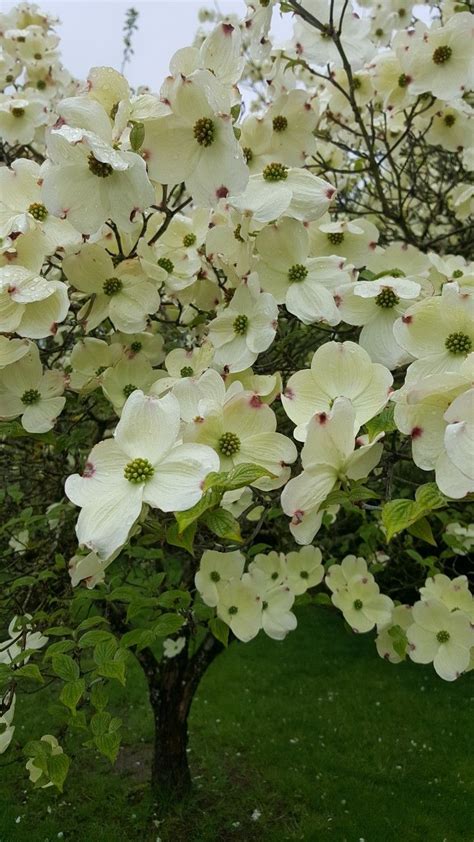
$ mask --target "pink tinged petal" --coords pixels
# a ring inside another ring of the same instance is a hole
[[[411,659],[417,663],[426,664],[432,662],[438,650],[439,646],[435,632],[425,629],[418,625],[414,624],[408,628],[406,633],[409,644],[407,651]]]
[[[283,490],[281,497],[281,504],[284,512],[299,521],[304,514],[318,508],[332,490],[337,480],[337,472],[329,465],[319,465],[310,472],[305,471],[289,481]]]
[[[470,662],[470,649],[457,645],[457,641],[449,641],[448,643],[440,645],[433,661],[433,665],[436,672],[441,678],[447,681],[454,681],[466,670]]]
[[[69,499],[77,506],[93,505],[93,499],[108,495],[109,490],[119,485],[126,490],[131,484],[124,478],[124,469],[128,461],[128,457],[117,445],[112,438],[97,444],[92,450],[85,465],[82,475],[75,474],[68,477],[65,484],[65,492]]]
[[[83,163],[53,166],[45,172],[42,190],[43,201],[49,212],[58,218],[67,219],[81,234],[91,234],[96,232],[108,217],[109,211],[101,179],[90,172],[88,168],[87,160],[85,157]]]
[[[234,432],[239,438],[241,443],[250,436],[257,435],[261,433],[274,432],[276,428],[276,418],[271,408],[259,401],[255,401],[255,396],[247,392],[236,396],[227,403],[224,409],[224,417],[223,424],[226,432]]]
[[[202,482],[209,472],[219,470],[219,457],[212,449],[204,445],[186,444],[174,448],[163,461],[156,466],[154,474],[144,487],[144,501],[153,507],[166,512],[173,511],[183,511],[189,509],[199,501],[202,495]]]
[[[66,398],[62,397],[54,397],[41,400],[36,404],[26,407],[22,419],[22,425],[26,431],[34,433],[45,433],[52,429],[57,418],[62,411],[66,402]]]
[[[69,308],[69,302],[66,284],[59,282],[53,282],[56,288],[52,295],[42,301],[34,302],[25,306],[25,310],[18,328],[17,333],[21,336],[37,339],[46,337],[55,334],[57,330],[57,325],[65,319]]]
[[[162,398],[146,397],[141,390],[136,390],[128,398],[123,408],[121,417],[114,434],[116,444],[125,455],[131,459],[139,457],[148,459],[152,465],[156,466],[170,452],[178,437],[180,425],[180,415],[179,404],[176,398],[170,394]]]
[[[323,511],[314,510],[305,514],[294,515],[290,523],[290,531],[297,543],[301,545],[306,545],[310,544],[322,525]]]

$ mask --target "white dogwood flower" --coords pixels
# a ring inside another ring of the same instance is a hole
[[[0,419],[11,419],[21,416],[21,423],[25,430],[32,433],[44,433],[52,429],[57,418],[63,409],[67,399],[63,395],[65,384],[65,376],[59,371],[52,370],[43,372],[43,367],[41,363],[37,346],[33,345],[28,354],[18,361],[0,372]]]
[[[142,270],[139,261],[134,259],[124,260],[115,267],[110,255],[97,244],[86,244],[79,252],[66,257],[63,263],[63,269],[70,283],[81,292],[93,297],[84,306],[79,314],[79,318],[85,318],[87,331],[91,331],[109,317],[115,328],[125,333],[134,333],[145,328],[148,314],[156,312],[160,305],[160,299],[155,284],[150,282]]]
[[[290,218],[283,218],[272,225],[264,228],[257,237],[256,246],[261,258],[256,266],[262,288],[271,293],[279,304],[284,303],[289,311],[295,315],[305,324],[324,321],[332,325],[337,325],[342,317],[334,300],[333,289],[350,282],[351,276],[343,261],[337,257],[309,257],[309,237],[307,229],[302,223]]]
[[[452,681],[468,668],[470,661],[470,655],[471,649],[474,645],[474,629],[467,614],[458,610],[452,611],[443,603],[435,599],[429,599],[415,603],[412,610],[413,616],[413,624],[409,626],[406,633],[409,642],[408,653],[411,659],[417,663],[427,664],[432,662],[436,673],[445,680]]]
[[[301,544],[309,544],[321,525],[322,515],[320,508],[326,498],[341,479],[357,480],[366,477],[378,463],[382,454],[382,445],[377,437],[370,443],[366,443],[366,438],[362,436],[361,445],[357,450],[354,434],[355,412],[349,400],[340,396],[334,402],[331,413],[324,412],[315,414],[309,423],[306,441],[301,453],[303,469],[302,473],[288,482],[282,492],[281,503],[284,512],[291,517],[290,529],[296,541]]]
[[[37,275],[37,273],[21,266],[7,265],[0,268],[0,331],[15,332],[20,336],[37,339],[56,334],[57,324],[65,320],[69,307],[69,301],[66,285],[59,281],[50,281]]]
[[[214,363],[230,372],[240,372],[251,366],[260,354],[270,346],[275,336],[278,317],[278,307],[272,294],[260,292],[257,276],[252,275],[237,288],[229,305],[211,321],[209,328],[209,337],[215,349]]]
[[[347,286],[341,286],[336,292],[340,318],[349,324],[363,325],[359,340],[360,344],[369,354],[373,362],[380,363],[391,369],[409,361],[410,357],[399,341],[398,334],[394,334],[394,324],[409,306],[411,301],[420,295],[421,285],[410,279],[385,275],[380,279],[369,281],[359,281]]]
[[[309,420],[316,412],[329,412],[336,397],[345,397],[349,399],[355,411],[355,423],[354,436],[358,433],[361,426],[380,412],[388,401],[393,378],[389,370],[380,364],[372,362],[367,352],[356,343],[348,341],[341,343],[332,341],[324,344],[314,354],[311,363],[311,368],[296,372],[291,376],[281,397],[285,412],[296,425],[294,435],[297,440],[304,442]]]
[[[143,503],[166,512],[184,510],[193,506],[202,496],[202,481],[209,472],[218,470],[219,461],[215,453],[208,447],[192,444],[179,445],[180,423],[179,404],[172,395],[159,399],[146,397],[137,389],[127,400],[113,438],[101,442],[92,449],[82,475],[75,474],[67,478],[65,489],[70,500],[81,509],[76,529],[79,542],[93,550],[101,557],[106,558],[126,542],[129,531],[139,516]]]
[[[197,589],[206,605],[213,607],[217,606],[221,589],[227,583],[235,579],[240,580],[244,569],[245,559],[240,551],[222,552],[207,549],[202,555],[199,568],[195,576],[195,584]]]

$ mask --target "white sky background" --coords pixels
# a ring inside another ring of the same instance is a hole
[[[125,75],[132,86],[147,85],[154,91],[158,91],[164,78],[168,75],[169,60],[176,50],[191,44],[198,26],[198,10],[204,7],[212,9],[215,5],[212,0],[137,0],[66,0],[35,0],[42,11],[49,13],[62,21],[56,30],[61,38],[62,63],[76,78],[85,79],[91,66],[106,65],[120,69],[123,50],[123,28],[126,10],[132,6],[139,11],[138,29],[133,36],[134,54],[125,69]],[[241,17],[245,15],[246,6],[243,0],[218,0],[220,12],[237,14]],[[8,11],[17,4],[8,0],[0,0],[1,12]],[[276,20],[276,29],[283,33],[282,24],[288,33],[288,15],[285,21]]]

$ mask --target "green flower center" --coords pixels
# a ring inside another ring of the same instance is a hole
[[[456,121],[456,117],[455,115],[450,113],[450,114],[445,115],[443,123],[448,127],[452,127],[455,123]]]
[[[270,4],[270,0],[260,0],[260,5],[265,8],[267,8]]]
[[[88,166],[90,171],[95,175],[101,178],[105,178],[111,175],[113,171],[113,167],[109,163],[101,162],[95,157],[92,152],[88,157]]]
[[[107,367],[105,366],[101,366],[96,370],[95,375],[98,377],[107,370]]]
[[[22,402],[26,405],[32,405],[40,401],[41,397],[40,392],[35,389],[30,389],[25,391],[21,398]]]
[[[46,208],[43,204],[39,203],[33,203],[28,207],[28,212],[38,221],[43,221],[48,217],[48,212]]]
[[[105,280],[103,284],[103,291],[108,297],[113,296],[117,294],[123,289],[123,283],[118,277],[112,277]]]
[[[327,238],[329,242],[333,245],[339,245],[343,243],[344,241],[344,233],[340,232],[331,232],[327,234]]]
[[[46,81],[41,79],[36,82],[36,88],[39,90],[44,90],[46,87]]]
[[[209,147],[215,141],[215,126],[212,120],[206,116],[197,120],[193,128],[193,133],[194,137],[199,144],[204,147]]]
[[[233,605],[228,608],[228,614],[231,615],[236,615],[238,612],[238,607]]]
[[[196,235],[193,233],[187,233],[183,238],[183,246],[186,248],[192,247],[196,242]]]
[[[219,573],[216,571],[212,571],[210,574],[210,578],[212,581],[216,583],[220,581],[221,578]]]
[[[127,400],[129,396],[136,390],[137,390],[137,386],[133,384],[126,384],[128,385],[124,386],[122,391],[126,399],[127,397]]]
[[[248,164],[253,160],[253,152],[251,148],[249,147],[244,147],[242,150],[245,162]]]
[[[127,464],[124,470],[124,477],[130,482],[136,484],[147,482],[154,474],[154,468],[148,459],[141,458],[136,458]]]
[[[434,51],[432,57],[433,62],[438,65],[446,63],[450,59],[452,55],[452,48],[446,45],[438,47]]]
[[[309,578],[309,574],[308,571],[304,570],[301,570],[300,573],[300,577],[304,579],[308,579]]]
[[[237,435],[231,432],[225,432],[220,438],[218,442],[218,447],[221,453],[225,456],[229,457],[237,453],[240,449],[241,445],[240,440]]]
[[[400,299],[392,289],[388,287],[384,287],[381,291],[375,298],[375,302],[378,306],[382,308],[389,309],[393,308],[397,303],[398,305]]]
[[[142,349],[142,343],[139,341],[135,341],[133,342],[132,342],[130,347],[132,352],[135,353],[139,353]]]
[[[23,117],[25,113],[25,109],[21,107],[17,106],[16,106],[11,109],[11,113],[14,117],[19,118]]]
[[[462,270],[456,269],[452,274],[453,279],[457,279],[464,276],[462,275],[464,274]]]
[[[264,600],[262,602],[262,610],[264,610],[268,608],[268,602]]]
[[[361,610],[363,607],[363,603],[360,599],[356,599],[353,604],[353,608],[357,611]]]
[[[274,162],[276,163],[271,163],[266,166],[263,171],[263,177],[266,181],[275,182],[287,179],[288,173],[288,168],[283,164]]]
[[[185,366],[181,369],[180,373],[181,377],[189,377],[193,376],[194,372],[193,368],[190,366]]]
[[[276,580],[278,577],[278,573],[279,572],[275,571],[271,574],[271,579],[274,580]]]
[[[404,73],[403,73],[399,76],[398,81],[398,86],[401,88],[406,88],[408,85],[410,80],[408,76]]]
[[[467,334],[460,332],[455,332],[448,336],[445,342],[446,349],[451,353],[457,355],[470,353],[472,349],[472,340]]]
[[[361,88],[362,84],[361,80],[357,77],[354,77],[352,81],[352,88],[355,90],[357,90]]]
[[[239,314],[235,319],[233,323],[233,329],[236,334],[241,335],[245,335],[247,331],[248,327],[248,321],[249,323],[248,317],[244,314]]]
[[[286,130],[288,126],[288,121],[286,117],[282,115],[278,115],[273,120],[273,128],[275,132],[282,132]]]
[[[169,258],[163,257],[157,261],[157,264],[169,274],[173,273],[174,268],[174,264]]]
[[[442,644],[447,643],[450,639],[450,633],[446,630],[441,630],[437,633],[436,637],[438,642]]]
[[[294,282],[301,282],[305,280],[308,274],[307,268],[302,264],[294,264],[288,271],[288,280],[293,283]]]

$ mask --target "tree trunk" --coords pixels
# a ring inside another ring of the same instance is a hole
[[[202,676],[212,661],[223,647],[212,635],[208,635],[195,655],[189,660],[186,647],[177,657],[165,659],[159,664],[150,653],[141,652],[139,657],[148,681],[150,702],[153,710],[155,726],[154,753],[152,764],[152,788],[160,800],[170,798],[174,800],[182,798],[191,790],[191,776],[189,767],[187,750],[188,742],[188,717],[193,698]]]

